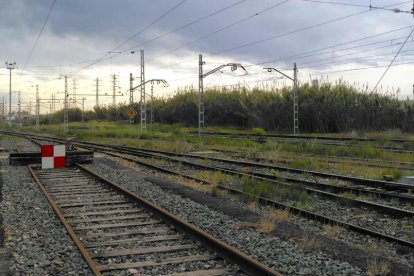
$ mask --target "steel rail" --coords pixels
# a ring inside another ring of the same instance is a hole
[[[77,164],[76,166],[83,171],[93,176],[130,199],[134,202],[138,203],[151,212],[155,213],[164,220],[186,233],[196,241],[200,242],[205,246],[211,249],[221,257],[239,266],[247,273],[251,275],[281,275],[280,273],[262,264],[245,254],[233,247],[223,242],[197,227],[187,222],[175,215],[139,196],[125,189],[111,181],[95,173],[84,166]]]
[[[236,194],[245,196],[249,198],[256,198],[259,203],[270,206],[273,206],[279,209],[288,209],[292,213],[308,219],[311,219],[320,222],[324,224],[337,225],[359,233],[370,235],[370,236],[386,240],[390,242],[394,242],[403,246],[407,246],[414,250],[414,242],[412,242],[388,235],[372,230],[342,221],[338,220],[312,212],[273,200],[255,195],[244,192],[237,189],[231,188],[219,184],[215,185],[220,189]],[[191,180],[206,184],[213,185],[211,182],[175,171],[141,161],[118,154],[107,152],[108,155],[110,155],[154,169],[173,175],[180,176],[185,178]]]
[[[320,140],[310,137],[306,139],[297,139],[294,137],[290,138],[286,138],[274,136],[267,135],[241,134],[223,134],[215,133],[217,134],[207,133],[203,133],[204,136],[218,137],[222,138],[235,139],[247,139],[256,141],[261,142],[265,142],[267,138],[273,139],[274,140],[292,144],[306,141],[310,141],[321,144],[334,146],[353,147],[361,147],[364,145],[354,144],[350,144],[334,142],[326,142],[330,139]],[[389,152],[400,153],[414,154],[414,150],[407,150],[399,148],[387,146],[374,146],[373,148]],[[195,136],[197,135],[190,132],[189,136]],[[336,139],[331,139],[334,140]],[[411,142],[413,141],[408,141]]]
[[[138,204],[152,213],[154,213],[166,223],[172,225],[186,234],[195,241],[202,243],[206,247],[213,251],[226,260],[237,265],[245,272],[250,275],[275,275],[279,276],[283,275],[257,261],[233,247],[223,242],[204,231],[194,226],[145,199],[125,189],[111,181],[101,176],[79,164],[76,164],[77,168],[110,187],[112,189],[123,195],[133,202]],[[32,167],[28,166],[30,172],[55,212],[63,224],[84,258],[95,275],[102,275],[100,267],[93,259],[82,243],[54,200],[50,196],[38,177]]]
[[[414,248],[414,243],[384,234],[365,228],[354,225],[327,217],[311,212],[298,208],[268,199],[245,193],[241,191],[234,189],[218,185],[219,188],[226,190],[233,193],[244,194],[248,196],[253,196],[259,200],[259,202],[275,206],[279,208],[289,208],[293,212],[298,215],[318,221],[327,224],[340,225],[354,231],[366,234],[387,240],[391,242],[395,242],[401,245],[408,246]],[[185,177],[185,178],[210,184],[209,182],[193,177],[166,169],[133,159],[115,154],[111,153],[107,153],[114,156],[120,157],[133,162],[149,167],[168,173]],[[100,145],[100,147],[105,147],[104,145]]]
[[[201,157],[196,155],[172,153],[168,152],[153,150],[136,149],[127,147],[111,145],[97,145],[96,143],[84,142],[78,142],[76,143],[87,144],[96,150],[102,148],[116,148],[118,151],[121,150],[125,153],[133,153],[161,158],[166,158],[172,161],[184,163],[190,166],[196,166],[204,169],[217,170],[227,173],[243,176],[254,177],[258,179],[272,182],[283,185],[291,185],[285,182],[277,181],[281,177],[256,172],[251,172],[247,173],[229,169],[225,169],[214,166],[208,166],[198,163],[175,159],[168,156],[150,154],[147,152],[153,152],[157,154],[164,154],[204,159],[229,163],[236,164],[250,165],[268,168],[280,168],[277,166],[272,166],[255,162],[240,161],[236,160],[207,157]],[[371,202],[346,197],[327,192],[301,186],[295,185],[295,187],[301,188],[310,193],[317,194],[324,197],[342,200],[351,201],[361,206],[365,206],[377,210],[381,210],[399,216],[414,216],[414,212]],[[310,181],[286,177],[282,177],[289,182],[298,183],[304,183],[311,186],[319,188],[326,188],[331,189],[337,192],[349,191],[366,194],[373,194],[382,198],[396,198],[401,201],[406,202],[414,202],[414,197],[384,193],[377,191],[372,191],[349,187],[342,187],[330,184],[319,183]],[[299,169],[291,169],[296,171]]]
[[[46,198],[56,214],[66,229],[68,233],[72,239],[75,243],[81,253],[82,257],[83,257],[94,274],[98,276],[102,274],[97,264],[93,259],[82,243],[69,223],[55,202],[51,197],[45,188],[43,184],[42,184],[34,171],[31,166],[27,166],[30,172],[33,177]]]
[[[380,210],[389,214],[400,217],[414,217],[414,212],[407,210],[371,202],[342,196],[328,192],[305,187],[296,185],[292,185],[285,182],[278,181],[276,176],[266,174],[251,172],[245,172],[214,166],[210,166],[202,164],[189,161],[156,155],[149,155],[149,157],[157,157],[162,158],[189,166],[204,169],[223,172],[223,173],[230,174],[243,177],[247,177],[256,179],[274,184],[299,188],[302,189],[311,194],[314,194],[323,197],[340,201],[352,202],[353,204],[370,208],[376,211]],[[123,152],[128,154],[130,152]],[[104,152],[107,154],[109,152]]]
[[[361,184],[377,188],[386,188],[390,186],[392,190],[404,188],[406,191],[413,189],[413,186],[399,183],[368,179],[347,176],[313,171],[307,170],[303,170],[254,162],[210,157],[203,157],[192,154],[184,154],[168,152],[156,150],[142,149],[111,145],[100,145],[95,143],[85,142],[78,142],[80,143],[95,147],[95,149],[100,147],[107,148],[111,148],[133,152],[140,154],[148,154],[148,152],[165,155],[170,155],[182,157],[198,158],[202,159],[235,164],[240,165],[252,166],[285,171],[301,174],[310,174],[316,176],[327,178],[335,178],[346,181],[357,182],[357,184]],[[377,195],[386,198],[397,198],[403,200],[401,201],[413,202],[414,198],[408,196],[391,194],[378,191],[370,191],[362,188],[348,187],[340,187],[335,185],[319,183],[315,182],[292,178],[293,177],[281,177],[291,182],[304,183],[314,186],[322,187],[323,186],[334,189],[342,189],[342,191],[351,191],[359,193],[367,193]],[[367,183],[371,185],[366,185]]]
[[[305,173],[326,178],[336,178],[341,180],[355,182],[359,184],[365,185],[377,188],[392,188],[391,190],[398,188],[398,189],[405,188],[407,191],[413,189],[412,185],[401,184],[393,182],[389,182],[369,179],[360,178],[334,174],[325,173],[313,171],[296,169],[280,166],[259,163],[255,162],[227,159],[207,157],[202,157],[192,154],[181,154],[156,150],[142,149],[112,145],[105,145],[83,141],[76,141],[75,143],[79,145],[88,145],[97,149],[100,147],[109,148],[113,148],[136,152],[139,153],[151,152],[166,155],[173,155],[182,157],[201,158],[215,161],[246,165],[249,166],[255,166],[303,174]],[[396,198],[403,202],[413,202],[414,198],[409,196],[401,195],[378,191],[370,191],[362,188],[350,187],[341,187],[336,185],[320,183],[287,177],[282,177],[289,182],[298,183],[304,183],[311,186],[321,188],[321,187],[331,189],[334,191],[348,191],[360,194],[372,194],[384,198]],[[274,179],[276,176],[262,175],[264,177]],[[44,138],[47,139],[62,141],[62,139],[56,138]]]
[[[294,135],[272,134],[259,134],[239,133],[235,133],[215,132],[205,132],[205,134],[220,135],[229,135],[250,136],[260,137],[261,136],[265,137],[288,138],[303,140],[315,139],[324,140],[328,140],[351,141],[376,141],[380,142],[384,140],[380,138],[368,137],[334,137],[315,135],[316,136],[310,135]],[[386,141],[397,142],[414,142],[414,139],[391,138]],[[189,132],[192,134],[198,134],[195,132]]]

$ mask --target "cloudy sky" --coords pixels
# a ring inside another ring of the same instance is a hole
[[[291,85],[291,81],[274,72],[268,74],[262,67],[274,67],[293,77],[293,62],[297,63],[300,83],[305,83],[313,79],[332,82],[342,79],[362,89],[372,90],[392,60],[396,58],[378,87],[381,93],[395,94],[400,98],[413,97],[412,68],[414,64],[414,36],[408,38],[414,26],[414,18],[410,12],[413,6],[413,1],[359,0],[323,0],[319,1],[291,0],[115,0],[110,0],[0,0],[0,61],[0,103],[3,96],[8,103],[9,73],[4,62],[16,62],[16,67],[12,72],[12,91],[21,91],[22,109],[27,109],[30,100],[35,102],[35,85],[38,85],[42,102],[42,113],[48,112],[50,95],[55,94],[57,99],[63,98],[64,76],[68,76],[68,88],[71,95],[75,87],[78,101],[85,96],[87,107],[95,105],[95,83],[99,78],[100,104],[112,104],[111,75],[117,74],[117,102],[128,102],[129,74],[133,73],[135,86],[139,84],[140,65],[140,49],[145,51],[145,79],[165,79],[170,85],[166,88],[156,84],[153,89],[158,96],[172,96],[178,87],[198,86],[198,55],[203,53],[204,73],[222,64],[234,62],[244,65],[249,74],[239,69],[233,72],[228,67],[205,78],[205,87],[242,84],[252,87],[259,85]],[[17,108],[17,93],[13,93],[12,108]],[[396,57],[397,53],[406,40],[405,45]]]

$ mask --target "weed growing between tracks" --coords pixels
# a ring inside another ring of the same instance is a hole
[[[388,275],[390,272],[391,271],[389,262],[381,261],[379,259],[375,258],[368,261],[367,272],[369,276],[379,276]]]
[[[324,232],[325,232],[327,236],[332,237],[338,237],[342,232],[342,227],[338,225],[332,225],[326,224],[324,227]]]
[[[252,197],[248,199],[251,201],[255,196],[258,196],[270,199],[279,198],[293,200],[297,202],[310,203],[314,202],[314,196],[310,195],[304,190],[300,188],[292,186],[280,185],[276,183],[270,183],[252,178],[246,177],[242,177],[242,191],[248,194],[252,194]]]
[[[289,210],[285,209],[286,210],[272,210],[266,211],[263,215],[261,220],[257,223],[256,228],[259,231],[263,233],[269,233],[273,231],[277,225],[278,223],[283,222],[289,220],[290,216],[289,214]]]

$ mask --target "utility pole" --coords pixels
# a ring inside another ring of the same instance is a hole
[[[132,90],[135,90],[144,86],[148,83],[151,83],[151,94],[148,95],[151,97],[151,121],[152,119],[151,124],[153,121],[153,87],[155,82],[158,84],[162,83],[163,85],[164,83],[164,87],[167,87],[168,85],[167,81],[163,79],[152,79],[145,81],[145,82],[138,85],[139,86],[132,87]],[[144,114],[145,116],[146,118],[146,114]],[[140,90],[142,91],[141,88]]]
[[[279,70],[275,68],[270,67],[268,68],[262,68],[270,72],[275,71],[287,78],[293,81],[293,92],[292,90],[293,96],[293,132],[296,136],[299,132],[299,120],[298,116],[299,112],[298,105],[298,88],[297,71],[298,73],[297,67],[295,62],[293,70],[294,72],[294,76],[293,78],[287,75]]]
[[[67,76],[65,76],[65,83],[64,106],[64,134],[67,135],[68,133],[68,105],[67,107],[68,89]]]
[[[4,112],[4,98],[3,96],[2,103],[0,105],[1,121],[1,123],[3,126],[5,121]]]
[[[151,96],[150,112],[150,117],[151,129],[152,131],[152,126],[154,122],[154,110],[153,99],[153,95],[154,85],[152,81],[151,84],[151,91],[150,98]]]
[[[18,91],[18,120],[20,124],[21,122],[21,91]]]
[[[40,109],[40,105],[39,92],[38,85],[36,85],[36,130],[39,131],[39,121]]]
[[[297,71],[298,73],[296,63],[294,63],[294,88],[293,92],[294,104],[294,119],[293,117],[294,123],[294,135],[300,134],[299,133],[299,120],[298,116],[299,112],[298,105],[298,96]]]
[[[141,95],[141,99],[140,103],[141,103],[140,109],[141,115],[141,135],[145,134],[146,132],[146,108],[145,89],[145,84],[144,86],[145,80],[145,76],[144,57],[144,50],[140,50],[141,58],[141,85],[140,89]]]
[[[202,58],[202,54],[200,54],[199,57],[199,112],[198,116],[199,130],[199,136],[201,136],[204,131],[204,94],[203,79],[209,75],[214,73],[220,70],[225,67],[231,67],[231,71],[234,71],[238,69],[236,68],[242,68],[246,73],[247,75],[247,72],[243,66],[239,63],[230,63],[221,65],[212,70],[207,72],[208,73],[203,73],[203,66],[205,63]]]
[[[53,105],[51,101],[50,105],[49,118],[49,125],[51,125],[52,119],[52,107]]]
[[[77,106],[76,97],[76,88],[77,90],[76,83],[76,79],[73,79],[73,100],[74,108],[78,107]]]
[[[96,78],[96,107],[100,106],[99,105],[99,78]]]
[[[52,94],[52,113],[55,113],[55,94]]]
[[[84,97],[82,97],[82,120],[81,118],[83,124],[84,121],[84,102],[86,98]]]
[[[11,115],[12,111],[11,100],[11,80],[12,82],[11,74],[11,70],[13,70],[16,64],[16,62],[5,62],[6,66],[6,67],[10,72],[9,89],[9,123],[10,127],[12,124]]]
[[[130,91],[129,89],[130,95],[129,104],[129,108],[132,108],[133,106],[133,95],[134,91],[133,84],[133,79],[134,81],[132,73],[130,73]],[[130,117],[130,125],[133,125],[134,123],[134,117]]]
[[[112,82],[113,98],[113,106],[115,109],[116,105],[116,89],[117,77],[115,73],[112,77]]]
[[[29,120],[28,124],[31,125],[31,100],[30,98],[29,105],[29,112],[28,116]]]
[[[200,54],[199,57],[199,104],[198,125],[199,129],[198,133],[200,137],[204,131],[204,96],[203,77],[203,65],[204,63],[202,58],[202,54]]]

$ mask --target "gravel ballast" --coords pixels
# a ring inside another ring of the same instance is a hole
[[[291,240],[283,240],[275,236],[260,233],[250,228],[240,228],[241,221],[232,218],[220,212],[171,192],[165,191],[153,183],[144,179],[145,175],[141,173],[133,171],[125,167],[121,168],[112,162],[98,158],[96,158],[94,164],[86,165],[89,169],[93,170],[114,181],[120,185],[155,203],[230,244],[250,255],[254,258],[274,268],[284,274],[289,275],[366,275],[360,268],[354,267],[348,263],[328,258],[323,252],[316,250],[310,252],[299,247]]]
[[[4,180],[3,189],[3,200],[0,205],[1,215],[3,218],[3,225],[7,237],[4,245],[11,250],[13,254],[13,262],[11,269],[14,275],[92,275],[86,263],[83,259],[74,243],[55,214],[26,167],[6,167],[7,171],[3,175]]]

